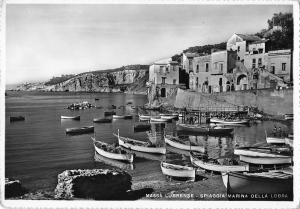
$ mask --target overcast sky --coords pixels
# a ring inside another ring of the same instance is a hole
[[[7,63],[6,80],[7,84],[11,84],[29,81],[47,80],[53,76],[58,76],[62,74],[78,73],[93,70],[113,68],[131,64],[148,64],[158,59],[169,57],[191,46],[219,43],[226,40],[234,33],[255,33],[267,27],[267,20],[271,18],[274,12],[292,12],[292,6],[261,6],[250,5],[242,6],[175,5],[60,5],[7,5],[7,16],[6,35]]]

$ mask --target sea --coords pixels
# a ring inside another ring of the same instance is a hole
[[[167,154],[162,156],[150,154],[136,153],[137,157],[133,165],[111,160],[100,156],[95,153],[92,137],[111,144],[117,143],[117,139],[112,133],[118,133],[122,136],[144,141],[149,141],[146,132],[135,132],[133,128],[134,124],[139,122],[138,114],[160,114],[156,112],[148,112],[139,108],[147,102],[147,97],[143,95],[118,93],[88,93],[66,92],[26,92],[8,91],[8,96],[5,97],[5,177],[21,180],[23,186],[33,192],[38,191],[53,191],[57,184],[57,175],[65,170],[72,169],[116,168],[126,170],[134,177],[149,175],[154,172],[160,172],[160,161],[164,160],[168,162],[191,166],[187,152],[175,148],[167,147]],[[207,154],[214,159],[234,157],[233,151],[236,146],[265,145],[265,131],[271,131],[274,126],[281,127],[283,131],[292,132],[292,124],[269,121],[258,121],[247,126],[235,126],[233,136],[208,136],[188,134],[183,135],[176,131],[176,121],[164,124],[152,124],[151,131],[158,134],[165,133],[180,136],[182,139],[204,147]],[[94,118],[104,117],[104,111],[110,111],[115,110],[118,115],[129,114],[134,116],[132,120],[114,120],[110,123],[93,123]],[[71,136],[66,134],[65,129],[73,127],[89,126],[94,124],[95,130],[92,134],[75,135]],[[66,108],[69,104],[86,101],[97,107],[83,110],[70,110]],[[25,116],[25,121],[9,122],[9,116]],[[61,115],[68,116],[75,116],[80,115],[80,121],[70,120],[61,120]],[[152,143],[163,144],[163,139],[159,137]],[[114,104],[117,109],[112,109]]]

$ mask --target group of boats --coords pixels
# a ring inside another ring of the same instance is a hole
[[[87,101],[82,101],[84,102],[74,103],[72,104],[67,107],[67,109],[74,110],[80,110],[87,109],[95,107],[95,106],[90,103]]]

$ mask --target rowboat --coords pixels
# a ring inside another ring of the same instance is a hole
[[[270,144],[285,144],[285,137],[279,137],[271,136],[267,136],[266,139],[267,143]]]
[[[240,147],[242,148],[238,148],[234,149],[234,154],[236,155],[240,155],[252,157],[267,157],[271,158],[282,157],[291,157],[288,155],[284,155],[280,153],[272,151],[275,150],[269,147]]]
[[[139,119],[142,120],[150,120],[151,119],[151,115],[139,115]]]
[[[186,150],[196,151],[201,152],[205,152],[205,151],[204,147],[200,146],[191,145],[191,142],[188,143],[190,144],[187,144],[183,141],[176,137],[174,137],[170,135],[166,135],[164,138],[166,143],[167,144],[176,148]]]
[[[264,195],[264,199],[272,199],[279,200],[279,193],[283,199],[287,200],[293,198],[293,175],[279,170],[274,171],[255,173],[238,173],[236,172],[222,173],[222,177],[224,185],[227,189],[227,194],[230,199],[231,196],[234,200],[235,196],[231,194],[236,194],[243,195],[246,197],[253,199],[258,198],[256,199],[261,199],[261,195]]]
[[[92,137],[94,144],[95,151],[99,154],[105,157],[116,160],[127,161],[131,163],[133,162],[133,159],[134,157],[132,153],[129,153],[123,150],[119,147],[115,147],[106,143],[100,141],[96,141],[95,138]]]
[[[106,111],[105,110],[104,115],[107,116],[115,115],[117,113],[114,111]]]
[[[185,131],[201,133],[210,134],[214,135],[215,134],[230,134],[234,129],[231,127],[221,126],[207,125],[189,124],[184,124],[181,123],[177,124],[178,129],[181,130]]]
[[[104,163],[104,164],[119,168],[119,169],[126,170],[134,170],[134,164],[132,163],[130,163],[122,161],[111,159],[103,156],[99,154],[95,151],[94,158],[95,161],[97,162]]]
[[[149,142],[145,142],[137,140],[132,139],[125,137],[120,136],[118,132],[118,135],[114,134],[113,135],[117,137],[119,145],[132,150],[143,152],[161,154],[166,154],[166,148],[164,147],[156,147],[152,145],[153,144]]]
[[[178,119],[178,114],[159,114],[162,119],[172,120],[173,119]]]
[[[203,169],[218,172],[236,172],[249,171],[249,165],[247,164],[241,165],[243,164],[231,165],[223,165],[218,162],[214,162],[214,160],[210,159],[207,158],[207,155],[205,155],[193,152],[190,152],[190,159],[192,164],[197,166]],[[229,159],[222,159],[224,161]]]
[[[137,151],[128,149],[129,148],[122,147],[122,149],[126,151],[131,152],[133,153],[136,160],[138,160],[138,158],[147,159],[157,161],[162,161],[166,160],[166,155],[161,155],[150,153]]]
[[[111,123],[112,121],[112,119],[110,118],[94,118],[93,121],[95,123]]]
[[[80,120],[80,116],[61,116],[61,119],[67,119],[76,120]]]
[[[151,128],[151,124],[147,123],[137,123],[139,124],[134,124],[134,132],[138,132],[150,130]]]
[[[170,121],[170,119],[164,119],[160,117],[152,117],[151,116],[150,123],[165,123]]]
[[[86,127],[71,128],[67,128],[66,131],[67,134],[82,134],[94,132],[94,126],[84,126]]]
[[[179,165],[163,162],[161,162],[161,169],[163,174],[168,176],[177,177],[191,178],[192,181],[195,181],[196,171],[196,169],[192,167]]]
[[[24,121],[25,119],[25,117],[23,116],[10,116],[10,122],[19,121]]]
[[[231,120],[223,119],[215,118],[211,118],[210,121],[212,123],[220,123],[229,125],[240,124],[245,124],[249,123],[249,120],[247,119],[243,119]]]
[[[240,155],[240,159],[241,161],[253,164],[264,165],[271,165],[284,164],[288,164],[292,163],[292,157],[290,156],[285,156],[283,155],[275,157],[257,157],[242,155]]]
[[[285,140],[285,144],[291,146],[289,147],[293,147],[293,137],[286,137]]]
[[[125,119],[125,115],[113,115],[113,117],[112,115],[113,119]]]
[[[293,114],[285,114],[284,117],[285,120],[293,120]]]

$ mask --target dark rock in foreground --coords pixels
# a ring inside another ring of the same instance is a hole
[[[123,171],[119,171],[107,169],[102,169],[82,170],[67,170],[62,173],[58,175],[58,183],[55,190],[55,198],[60,199],[65,199],[82,198],[102,200],[121,199],[125,196],[127,191],[131,189],[131,176],[127,173]]]
[[[15,197],[23,195],[26,191],[22,186],[20,181],[18,180],[14,180],[7,178],[5,178],[5,198],[8,198]]]

